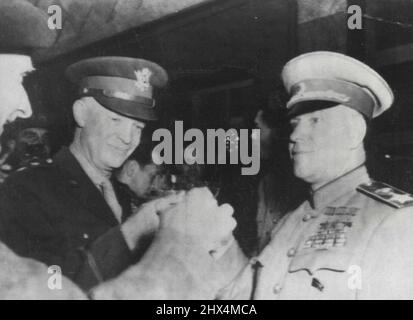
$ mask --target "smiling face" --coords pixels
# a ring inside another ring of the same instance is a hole
[[[121,166],[123,163],[140,143],[141,134],[145,124],[142,122],[120,115],[109,110],[100,105],[94,98],[85,98],[78,102],[75,113],[76,120],[80,126],[79,142],[85,157],[99,170],[110,171]]]
[[[290,122],[292,129],[290,137],[289,151],[293,162],[295,175],[299,178],[311,184],[315,184],[322,185],[344,174],[349,167],[353,162],[353,150],[359,148],[364,134],[365,126],[361,127],[361,116],[354,117],[355,111],[343,106],[337,106],[335,107],[313,112],[294,117]],[[352,120],[355,126],[352,125]]]
[[[23,79],[26,74],[34,70],[30,57],[15,55],[0,55],[0,134],[3,133],[4,126],[6,123],[14,121],[17,117],[24,118],[31,117],[32,111],[28,96],[23,86]]]

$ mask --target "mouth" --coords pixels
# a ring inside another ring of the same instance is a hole
[[[313,152],[314,151],[306,150],[294,150],[294,149],[291,151],[291,155],[294,156],[305,154],[308,154]]]
[[[129,150],[129,148],[124,148],[112,145],[110,145],[112,148],[121,153],[127,153]]]

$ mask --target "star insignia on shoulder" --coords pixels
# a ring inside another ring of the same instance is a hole
[[[137,80],[136,80],[135,84],[139,90],[143,92],[148,91],[151,85],[150,84],[150,79],[152,75],[152,73],[148,68],[144,68],[141,70],[137,70],[134,72]]]
[[[413,199],[410,195],[406,194],[394,194],[391,199],[393,201],[400,202],[398,203],[404,204],[413,201]]]
[[[391,186],[385,183],[376,181],[372,181],[371,183],[359,185],[357,189],[358,191],[363,193],[368,196],[381,201],[393,207],[398,209],[410,206],[413,206],[413,195]]]

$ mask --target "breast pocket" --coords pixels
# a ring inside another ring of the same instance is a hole
[[[344,249],[340,248],[335,250],[314,250],[296,255],[292,260],[289,267],[289,273],[294,273],[302,271],[307,273],[312,276],[322,271],[339,272],[347,272],[351,263],[351,259],[352,257],[351,253]]]

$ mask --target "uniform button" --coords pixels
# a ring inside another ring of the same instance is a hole
[[[292,248],[288,250],[287,255],[288,257],[292,257],[295,256],[296,252],[296,249],[294,248]]]
[[[282,289],[281,285],[277,284],[275,284],[273,288],[273,292],[274,294],[278,294],[280,293]]]
[[[304,214],[303,221],[305,222],[309,221],[311,219],[311,215],[310,214],[306,214],[305,216]]]
[[[272,221],[273,224],[276,224],[278,221],[277,217],[276,219],[275,217]]]
[[[87,240],[88,238],[89,240],[89,235],[86,233],[84,233],[83,236],[83,238]]]
[[[75,180],[69,180],[69,185],[72,187],[78,187],[79,185],[79,183]]]

